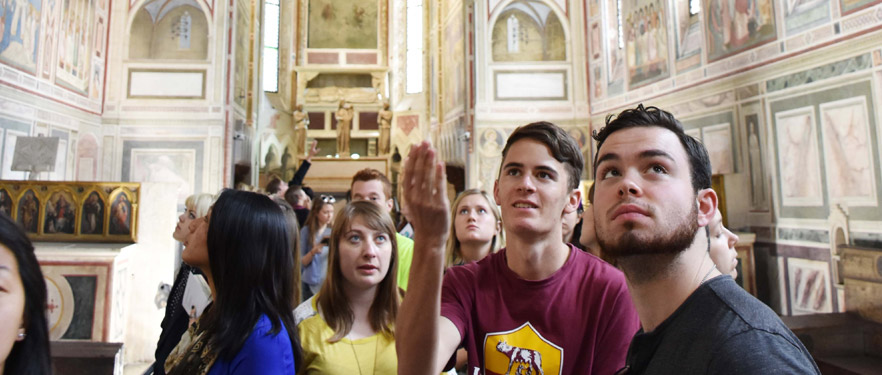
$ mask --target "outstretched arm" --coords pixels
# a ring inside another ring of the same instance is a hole
[[[444,165],[439,159],[436,150],[424,142],[412,148],[404,167],[404,199],[410,211],[408,217],[414,229],[414,253],[411,267],[408,292],[401,305],[396,324],[396,345],[398,356],[398,374],[438,374],[453,354],[460,340],[459,332],[453,323],[440,316],[440,300],[444,252],[450,223],[449,202],[447,198]]]
[[[293,177],[289,182],[289,185],[302,185],[305,177],[311,165],[312,158],[321,150],[317,146],[317,140],[313,140],[309,152],[308,150],[307,158],[303,160],[303,161],[295,173]]]

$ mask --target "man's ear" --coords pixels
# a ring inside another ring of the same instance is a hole
[[[570,191],[568,197],[567,204],[565,205],[563,213],[568,213],[575,212],[578,208],[579,204],[581,201],[581,190],[577,188]]]
[[[713,189],[709,188],[700,190],[696,196],[696,198],[698,209],[698,223],[699,227],[703,227],[707,225],[711,222],[718,207],[718,197],[716,193]]]
[[[494,182],[493,191],[493,197],[496,203],[497,201],[497,203],[501,202],[499,195],[499,181],[497,178]]]
[[[394,203],[393,199],[389,198],[391,199],[387,199],[385,203],[387,208],[387,211],[391,213],[394,207]]]

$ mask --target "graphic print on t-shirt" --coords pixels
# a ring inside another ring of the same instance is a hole
[[[558,375],[562,373],[563,354],[563,348],[545,339],[528,321],[512,331],[486,333],[484,343],[484,358],[485,374],[494,375],[522,374],[545,375]]]

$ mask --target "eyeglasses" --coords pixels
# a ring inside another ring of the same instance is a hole
[[[320,196],[321,201],[327,203],[335,203],[336,201],[335,197],[334,197],[330,195],[324,195],[324,194]]]

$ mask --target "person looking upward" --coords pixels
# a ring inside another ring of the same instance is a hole
[[[392,196],[392,185],[386,176],[376,169],[367,168],[358,172],[353,176],[350,188],[350,192],[352,201],[369,201],[381,207],[387,214],[391,212],[394,206],[394,202]],[[411,265],[413,255],[414,243],[411,239],[400,234],[396,234],[399,264],[396,277],[398,286],[406,291],[408,287],[408,277]]]
[[[504,374],[525,369],[533,373],[558,374],[610,374],[623,365],[629,338],[638,330],[638,320],[621,272],[611,265],[562,242],[562,215],[576,210],[580,199],[578,185],[584,162],[577,142],[561,128],[548,122],[536,122],[517,128],[505,143],[500,173],[494,186],[494,197],[500,206],[507,247],[476,262],[444,270],[444,245],[450,233],[446,230],[450,223],[444,166],[439,160],[437,151],[426,143],[413,147],[404,168],[405,182],[403,189],[415,231],[415,250],[409,291],[402,304],[397,324],[397,348],[399,356],[399,374],[436,374],[452,365],[452,356],[457,347],[464,346],[469,354],[467,374],[478,372]]]
[[[685,133],[681,124],[672,114],[654,107],[641,105],[607,118],[605,127],[593,136],[596,141],[594,214],[597,239],[604,254],[610,257],[624,272],[642,327],[632,340],[622,374],[767,374],[789,373],[819,374],[818,368],[801,342],[768,307],[738,286],[730,276],[721,274],[711,259],[705,228],[717,213],[718,196],[711,186],[711,167],[707,151],[702,144]]]

